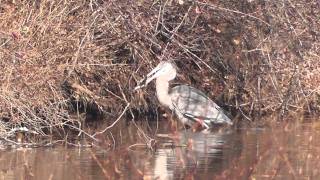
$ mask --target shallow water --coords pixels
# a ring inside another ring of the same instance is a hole
[[[68,148],[64,147],[46,148],[37,148],[31,149],[23,148],[1,151],[0,174],[1,179],[117,179],[184,179],[188,178],[201,179],[297,179],[319,179],[320,153],[319,131],[311,124],[304,125],[290,126],[280,125],[276,128],[225,130],[220,132],[202,133],[196,133],[186,130],[182,130],[173,134],[158,134],[156,145],[151,149],[135,146],[119,145],[113,150],[101,148]]]

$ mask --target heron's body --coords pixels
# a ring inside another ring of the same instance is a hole
[[[173,80],[176,75],[176,71],[174,66],[169,62],[161,62],[147,77],[146,84],[148,84],[152,79],[156,78],[156,86],[157,96],[160,103],[175,112],[181,122],[190,126],[192,126],[197,122],[205,128],[211,128],[213,124],[218,123],[225,123],[232,124],[232,121],[226,116],[221,108],[202,92],[199,90],[187,85],[179,85],[169,89],[169,81]],[[143,86],[137,86],[136,89],[137,89]],[[151,74],[152,76],[148,78]]]

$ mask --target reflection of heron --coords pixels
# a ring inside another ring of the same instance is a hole
[[[242,150],[242,136],[237,132],[231,130],[229,131],[221,131],[214,133],[210,133],[194,132],[190,130],[182,130],[175,133],[174,138],[169,135],[166,137],[163,135],[158,137],[159,146],[153,155],[154,160],[150,167],[145,167],[145,169],[154,170],[150,173],[153,177],[149,179],[191,179],[190,176],[194,179],[208,179],[208,177],[213,177],[222,173],[226,170],[230,170],[230,166],[234,165],[234,160],[240,157]]]
[[[199,90],[189,86],[185,85],[181,85],[173,87],[169,91],[169,81],[173,80],[176,76],[176,69],[174,64],[170,62],[161,62],[158,66],[151,71],[143,80],[141,80],[135,90],[145,86],[151,81],[156,78],[156,90],[158,99],[161,104],[168,107],[175,112],[182,123],[192,126],[197,123],[201,125],[205,128],[211,128],[214,123],[226,123],[232,125],[232,121],[224,114],[222,109],[202,92]]]

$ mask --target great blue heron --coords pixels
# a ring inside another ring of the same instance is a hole
[[[157,97],[160,103],[165,106],[169,108],[176,113],[180,121],[184,124],[191,126],[195,125],[197,123],[201,125],[202,127],[207,129],[212,128],[213,124],[219,123],[226,123],[232,125],[232,121],[228,116],[224,114],[223,110],[214,102],[202,92],[199,90],[187,85],[179,85],[169,89],[169,81],[175,79],[177,73],[176,70],[176,66],[172,62],[166,61],[162,61],[143,79],[141,80],[135,88],[135,90],[139,89],[145,86],[154,79],[156,79],[156,89]]]

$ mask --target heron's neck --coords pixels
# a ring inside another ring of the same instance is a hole
[[[169,107],[171,110],[172,106],[172,102],[171,98],[169,94],[169,82],[166,78],[162,78],[160,77],[156,79],[156,87],[157,97],[160,103],[165,106]]]

